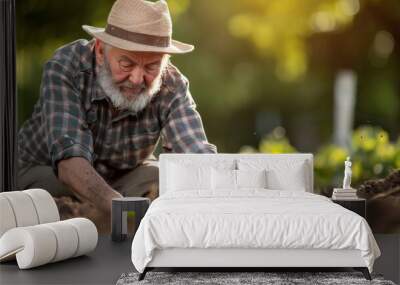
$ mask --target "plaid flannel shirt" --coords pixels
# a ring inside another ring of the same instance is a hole
[[[41,86],[41,92],[31,117],[22,126],[18,134],[19,168],[34,165],[51,165],[57,176],[57,161],[71,157],[82,157],[88,160],[104,179],[111,179],[124,172],[132,169],[152,155],[161,136],[163,150],[167,152],[184,153],[217,153],[216,147],[207,140],[200,116],[196,109],[196,105],[190,93],[187,79],[170,62],[163,75],[162,87],[146,108],[137,113],[126,110],[113,118],[111,102],[96,80],[95,67],[95,54],[93,48],[94,41],[78,40],[58,49],[50,60],[45,63]]]

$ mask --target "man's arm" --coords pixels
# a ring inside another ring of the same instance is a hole
[[[112,198],[120,198],[122,195],[110,187],[107,183],[97,172],[86,159],[79,157],[72,157],[72,158],[61,160],[58,164],[58,174],[60,181],[68,185],[77,196],[89,201],[90,201],[105,212],[111,212],[111,202]]]
[[[86,114],[82,106],[80,94],[73,79],[74,75],[63,65],[56,61],[49,61],[45,66],[42,79],[41,92],[42,121],[46,128],[47,138],[48,153],[55,175],[63,182],[77,195],[88,200],[104,211],[110,211],[111,207],[111,199],[114,197],[122,197],[116,191],[112,189],[96,171],[92,166],[93,160],[93,140],[91,131],[86,122]]]
[[[208,142],[200,115],[196,109],[196,105],[189,90],[189,85],[187,81],[184,81],[176,91],[177,93],[174,99],[168,107],[168,114],[162,128],[163,148],[165,152],[186,153],[217,153],[217,149],[216,146]]]

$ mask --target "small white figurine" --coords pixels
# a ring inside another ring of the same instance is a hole
[[[350,160],[350,157],[347,157],[347,160],[344,162],[345,166],[343,185],[343,189],[352,189],[350,185],[351,183],[352,170],[351,168],[352,164]]]

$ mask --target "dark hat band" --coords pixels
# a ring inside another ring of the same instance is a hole
[[[141,44],[158,47],[169,47],[171,43],[171,38],[167,36],[165,37],[161,36],[157,36],[139,33],[127,31],[118,27],[108,24],[107,25],[105,31],[107,33],[111,35],[119,38],[125,40]]]

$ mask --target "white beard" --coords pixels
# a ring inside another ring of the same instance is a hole
[[[98,81],[100,85],[105,93],[110,99],[115,108],[122,110],[126,109],[132,111],[136,113],[142,110],[147,106],[154,96],[154,95],[158,93],[161,87],[162,83],[162,74],[169,60],[163,62],[160,73],[153,81],[149,87],[145,87],[144,91],[143,91],[136,95],[134,95],[135,98],[130,100],[125,97],[121,92],[118,86],[113,81],[109,63],[105,58],[104,65],[99,66],[98,73]]]

